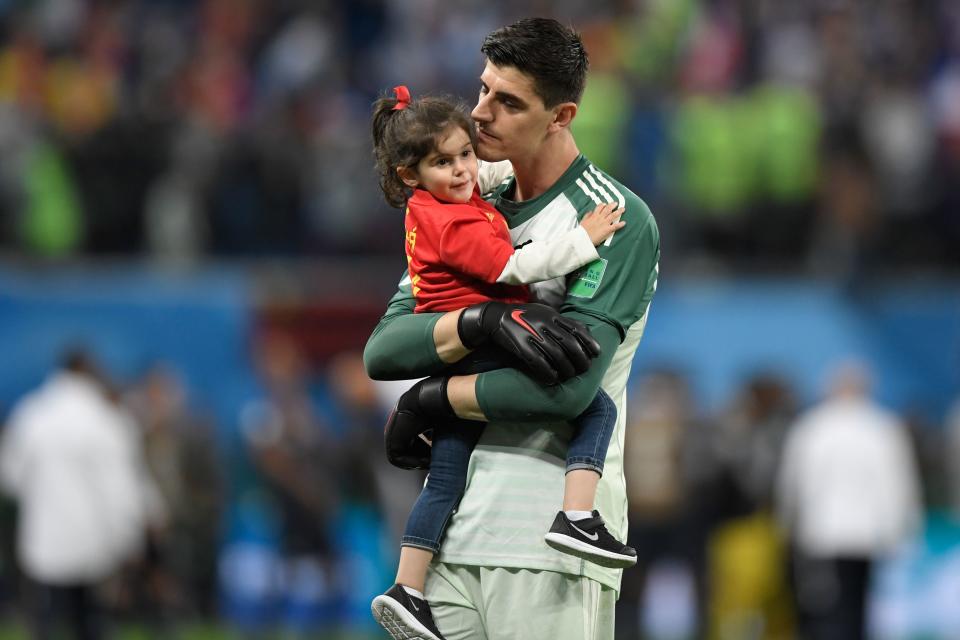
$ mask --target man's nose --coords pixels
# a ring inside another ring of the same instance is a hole
[[[475,108],[472,110],[471,115],[474,121],[481,122],[489,122],[492,118],[491,113],[488,107],[489,94],[485,95],[481,95]]]

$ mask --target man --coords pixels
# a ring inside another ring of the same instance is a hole
[[[899,418],[870,399],[868,373],[860,364],[846,363],[832,375],[826,400],[800,417],[787,436],[777,487],[779,517],[793,544],[794,594],[797,607],[800,637],[816,640],[862,639],[868,636],[866,610],[873,562],[906,541],[919,527],[922,509],[919,480],[908,432]]]
[[[652,215],[639,198],[580,154],[570,129],[585,83],[587,59],[578,35],[551,19],[525,19],[488,35],[481,49],[487,58],[477,105],[472,114],[479,131],[478,157],[488,162],[510,160],[514,175],[491,191],[488,198],[506,217],[515,245],[565,232],[600,202],[618,202],[627,225],[598,248],[600,259],[570,276],[530,286],[535,299],[560,309],[563,316],[586,324],[601,349],[591,369],[556,386],[543,386],[517,369],[500,369],[478,374],[433,378],[419,384],[402,398],[400,410],[434,421],[463,419],[489,421],[484,430],[471,460],[466,489],[427,581],[426,592],[439,632],[449,640],[485,638],[563,639],[612,638],[614,606],[621,572],[585,563],[550,549],[542,539],[564,492],[564,457],[572,429],[566,422],[587,407],[601,384],[618,406],[618,420],[597,494],[597,508],[607,515],[609,532],[623,539],[626,532],[626,501],[622,465],[625,383],[646,322],[646,312],[656,286],[659,237]],[[370,377],[393,380],[442,373],[446,364],[458,362],[496,330],[515,331],[529,314],[535,345],[545,345],[556,363],[549,335],[564,334],[563,328],[531,311],[483,305],[445,314],[414,314],[409,280],[404,280],[367,345],[364,357]],[[494,342],[510,354],[525,350],[524,345],[494,337]]]
[[[46,638],[56,631],[57,623],[68,617],[77,639],[90,640],[103,636],[95,589],[140,550],[156,496],[144,473],[143,463],[130,419],[108,398],[92,359],[78,350],[67,355],[60,370],[13,408],[0,451],[0,474],[5,488],[19,504],[17,555],[22,570],[29,579],[31,590],[30,618],[33,637]]]

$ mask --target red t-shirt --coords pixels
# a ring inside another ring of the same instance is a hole
[[[514,303],[530,301],[527,287],[496,283],[497,279],[514,251],[505,218],[491,205],[484,201],[476,188],[468,203],[461,204],[440,202],[426,190],[417,189],[408,201],[405,219],[406,238],[405,247],[412,290],[416,300],[415,312],[436,311],[449,311],[492,300]]]

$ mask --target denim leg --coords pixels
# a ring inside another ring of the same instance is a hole
[[[617,419],[617,408],[611,399],[601,388],[588,408],[573,421],[575,431],[569,446],[567,458],[567,472],[578,469],[594,470],[602,475],[605,457]]]
[[[440,547],[440,541],[449,519],[460,500],[464,490],[469,459],[485,425],[481,422],[455,421],[444,425],[439,425],[434,429],[430,471],[425,485],[411,511],[402,540],[402,545],[426,549],[436,553]]]

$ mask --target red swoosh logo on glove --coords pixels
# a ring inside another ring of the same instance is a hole
[[[523,312],[522,310],[514,310],[509,316],[519,325],[534,336],[537,340],[542,341],[542,337],[522,318]]]

